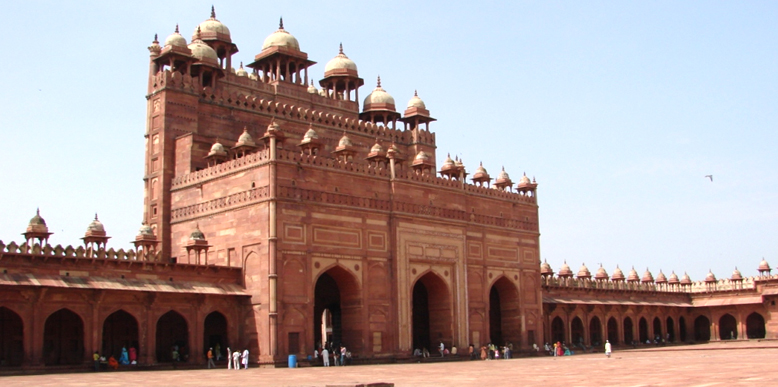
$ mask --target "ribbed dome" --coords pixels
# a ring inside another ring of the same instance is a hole
[[[263,50],[273,46],[285,47],[299,51],[300,47],[298,42],[296,38],[286,31],[283,26],[283,18],[280,19],[279,29],[267,37],[264,42],[262,48]]]
[[[326,77],[330,73],[337,70],[349,70],[355,72],[355,76],[358,71],[355,62],[348,58],[344,53],[342,43],[339,49],[339,54],[337,55],[326,64],[324,72]]]
[[[716,282],[716,278],[714,274],[709,269],[709,273],[706,275],[705,282],[707,282],[705,283]]]
[[[187,47],[187,43],[185,38],[179,33],[179,27],[177,24],[174,33],[170,35],[166,38],[164,42],[164,46],[170,46]]]
[[[198,28],[203,32],[210,32],[222,34],[227,35],[229,38],[230,33],[229,29],[225,25],[215,18],[215,10],[212,5],[210,18],[199,24]]]
[[[531,184],[531,180],[524,174],[520,180],[519,184],[522,185]]]
[[[737,281],[742,281],[743,279],[741,272],[736,267],[731,276],[730,280]]]
[[[544,262],[541,264],[540,269],[540,274],[543,275],[553,275],[553,270],[550,264],[549,265],[545,259],[544,258]]]
[[[582,264],[577,274],[577,277],[580,278],[591,278],[591,274],[588,268],[585,264]]]
[[[367,111],[371,109],[372,105],[377,104],[386,104],[390,110],[394,110],[394,106],[395,102],[392,96],[384,90],[381,86],[381,80],[379,75],[377,82],[377,87],[365,98],[363,106],[363,111]]]
[[[248,132],[247,127],[244,127],[243,133],[240,135],[238,140],[236,144],[236,146],[241,146],[245,145],[254,146],[256,145],[252,137]],[[212,150],[213,152],[213,148],[212,146]],[[214,146],[216,145],[215,143]]]
[[[32,218],[30,220],[28,226],[46,226],[46,223],[44,219],[40,216],[39,210],[40,209],[36,210],[36,215]]]
[[[88,225],[87,232],[105,232],[104,226],[103,225],[99,220],[97,214],[95,214],[95,217],[93,221]]]
[[[317,88],[314,86],[313,81],[314,80],[311,80],[307,90],[309,94],[317,94],[318,92]]]
[[[613,273],[612,278],[613,281],[621,281],[625,280],[625,277],[623,271],[619,268],[618,264],[617,266]]]
[[[668,283],[667,278],[663,273],[661,269],[656,279],[656,283],[660,284],[664,283]]]
[[[244,63],[240,62],[240,66],[238,70],[236,71],[236,75],[239,76],[243,77],[247,77],[248,75],[247,71],[244,69],[243,64]]]
[[[426,161],[430,160],[429,159],[429,156],[423,151],[421,151],[415,156],[415,160]]]
[[[377,142],[371,147],[370,152],[371,153],[382,153],[384,152],[384,148],[378,143]]]
[[[196,228],[191,232],[190,236],[190,240],[205,240],[205,236],[203,232],[199,229],[199,225],[196,225]]]
[[[676,273],[675,274],[674,271],[672,271],[668,281],[669,284],[677,284],[680,282],[678,277]]]
[[[304,135],[304,139],[309,139],[307,140],[314,139],[318,139],[319,137],[315,130],[313,128],[309,128],[307,132]]]
[[[147,224],[143,224],[140,228],[138,234],[138,236],[154,236],[152,227]]]
[[[414,95],[410,100],[408,103],[407,107],[410,108],[417,108],[426,109],[426,106],[424,102],[418,96],[417,91],[414,91]]]
[[[456,169],[456,165],[454,161],[450,158],[450,154],[449,154],[441,167],[441,171],[446,171],[454,169]]]
[[[573,272],[565,260],[558,273],[559,277],[569,277],[573,276]]]
[[[686,273],[685,272],[680,281],[681,286],[682,285],[690,285],[692,282],[688,274]]]
[[[767,261],[763,258],[759,265],[758,270],[759,271],[770,271],[771,269],[771,268]]]
[[[217,142],[212,145],[212,146],[209,153],[208,152],[208,156],[212,156],[216,155],[219,156],[223,156],[227,154],[225,149],[223,145],[221,143]]]
[[[353,146],[353,144],[349,137],[344,133],[340,140],[339,139],[339,143],[338,147],[349,147]]]
[[[641,282],[645,283],[649,283],[654,282],[654,279],[652,274],[649,270],[648,268],[647,268],[641,280]]]
[[[595,279],[600,280],[607,280],[609,276],[606,270],[603,266],[600,266],[597,271],[595,275]]]
[[[195,34],[195,39],[188,46],[192,53],[192,56],[196,58],[201,60],[207,58],[212,59],[218,62],[218,56],[215,50],[201,40],[200,40],[198,31]],[[198,29],[199,32],[199,26]]]
[[[639,277],[637,272],[633,267],[630,271],[628,277],[627,276],[627,281],[636,281],[634,282],[640,281],[640,277]]]
[[[488,173],[481,163],[479,163],[479,166],[473,176],[473,179],[487,178],[489,177]]]
[[[497,180],[510,180],[510,178],[508,174],[504,169],[504,166],[501,171],[498,175]]]

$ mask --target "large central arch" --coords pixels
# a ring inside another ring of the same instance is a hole
[[[20,366],[24,357],[23,336],[23,323],[21,317],[10,309],[4,307],[0,307],[0,367],[7,366]]]
[[[103,331],[102,354],[107,357],[112,355],[119,360],[123,348],[129,349],[134,347],[138,350],[139,341],[138,338],[138,324],[136,319],[130,314],[123,310],[118,310],[107,317],[103,324]]]
[[[157,322],[156,337],[156,354],[158,362],[173,362],[173,349],[177,349],[178,356],[180,361],[188,361],[189,350],[188,346],[189,342],[188,324],[183,316],[175,311],[171,310],[160,317]]]
[[[340,266],[335,266],[320,275],[315,284],[314,293],[313,329],[314,333],[314,344],[316,348],[326,344],[343,345],[356,353],[362,352],[363,346],[360,327],[361,293],[356,278]]]
[[[719,320],[719,338],[722,340],[736,340],[738,337],[737,321],[736,321],[735,317],[730,314],[724,314]]]
[[[426,348],[430,349],[437,346],[439,342],[451,339],[453,335],[453,325],[451,305],[451,299],[447,285],[441,278],[431,272],[429,272],[417,280],[413,288],[412,316],[413,330],[412,335],[414,348]]]
[[[521,323],[521,316],[519,306],[519,295],[517,290],[513,283],[504,277],[502,277],[495,282],[491,289],[489,298],[490,302],[489,316],[490,338],[492,343],[501,345],[507,341],[512,343],[519,344],[521,339],[520,325]]]
[[[70,310],[65,308],[58,311],[50,315],[45,322],[44,331],[44,359],[46,365],[67,365],[80,364],[84,362],[84,331],[83,322],[80,316]]]
[[[203,356],[205,356],[207,352],[212,347],[214,351],[212,356],[219,357],[219,355],[225,353],[228,346],[228,325],[226,317],[222,313],[215,311],[207,315],[204,321],[203,328]]]

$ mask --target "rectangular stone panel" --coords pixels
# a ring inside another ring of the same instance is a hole
[[[518,256],[519,256],[517,248],[504,248],[489,246],[487,250],[488,254],[488,258],[493,259],[499,260],[514,261],[518,261]]]
[[[304,225],[294,224],[290,224],[284,223],[284,243],[304,244],[306,242],[305,235],[305,230]]]
[[[479,242],[469,242],[468,245],[468,256],[474,258],[478,258],[478,259],[482,258],[482,244]]]
[[[331,227],[313,226],[313,243],[319,245],[354,248],[361,248],[361,230]]]
[[[386,233],[382,232],[372,231],[368,231],[368,249],[376,251],[387,251],[386,240]]]

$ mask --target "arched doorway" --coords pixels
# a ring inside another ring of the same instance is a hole
[[[4,307],[0,307],[0,367],[11,366],[21,366],[24,357],[23,336],[23,322],[20,316],[12,310]]]
[[[648,328],[648,324],[645,318],[641,317],[639,320],[639,340],[641,344],[645,344],[647,340],[649,340]]]
[[[553,343],[566,341],[565,334],[565,329],[563,320],[558,316],[552,320],[551,327],[551,335]]]
[[[590,334],[590,338],[589,342],[591,346],[598,347],[603,343],[602,338],[602,325],[599,317],[595,316],[590,320],[589,329]]]
[[[653,321],[653,329],[654,339],[658,341],[656,342],[661,342],[664,338],[662,331],[662,323],[660,318],[659,317],[655,317]]]
[[[675,340],[675,332],[674,321],[671,317],[667,317],[666,324],[667,333],[666,336],[668,343],[674,342]]]
[[[608,329],[607,337],[608,335],[608,340],[611,344],[616,345],[619,343],[618,328],[618,324],[617,320],[613,317],[608,319],[607,329]]]
[[[413,327],[413,348],[435,348],[440,341],[447,341],[453,337],[452,317],[448,287],[442,279],[433,273],[427,273],[416,282],[413,288],[412,317]],[[446,346],[451,346],[448,341]]]
[[[122,348],[139,350],[138,329],[138,324],[136,319],[130,314],[123,310],[118,310],[107,317],[104,322],[103,327],[103,339],[101,348],[102,350],[101,355],[108,357],[112,355],[118,360],[120,357]]]
[[[319,349],[323,345],[343,345],[356,354],[362,351],[362,340],[360,328],[361,297],[359,287],[354,276],[341,267],[335,266],[319,276],[314,289],[314,312],[313,316],[314,346]]]
[[[582,321],[579,317],[575,317],[571,322],[571,337],[572,343],[567,343],[574,346],[581,345],[584,341],[584,326]]]
[[[508,341],[519,346],[521,339],[521,334],[520,330],[521,322],[521,316],[519,309],[518,291],[512,282],[503,276],[494,283],[490,291],[490,303],[489,316],[490,338],[492,343],[502,345]]]
[[[719,323],[719,338],[722,340],[736,340],[738,336],[737,322],[734,316],[730,314],[725,314],[720,318]]]
[[[634,328],[632,319],[629,317],[625,317],[623,330],[624,332],[624,344],[634,345],[635,338],[634,337]]]
[[[171,310],[160,317],[157,322],[156,331],[156,356],[158,362],[173,362],[173,351],[177,349],[178,356],[180,361],[184,362],[188,361],[190,352],[188,347],[189,341],[188,325],[184,317],[175,311]]]
[[[83,322],[80,316],[68,309],[62,309],[50,315],[46,320],[44,328],[44,347],[43,351],[44,359],[46,365],[65,365],[80,364],[84,362],[84,333]]]
[[[682,315],[680,318],[679,316],[679,338],[681,342],[685,342],[687,339],[687,330],[686,326],[685,319]]]
[[[709,341],[711,336],[710,327],[710,321],[707,317],[700,315],[695,319],[694,324],[694,329],[695,341]]]
[[[758,339],[766,337],[766,330],[764,318],[760,313],[754,312],[748,316],[746,320],[746,324],[747,338],[752,339]]]
[[[204,321],[203,350],[204,351],[203,355],[204,357],[210,347],[214,349],[213,355],[216,359],[218,353],[225,355],[228,344],[227,326],[228,327],[226,318],[222,313],[215,311],[207,315]]]

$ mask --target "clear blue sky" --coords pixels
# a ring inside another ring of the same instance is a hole
[[[618,263],[622,269],[687,272],[698,281],[711,269],[719,277],[729,277],[736,264],[745,275],[753,275],[761,257],[778,266],[778,156],[778,1],[693,1],[609,2],[591,1],[419,2],[415,1],[263,2],[216,1],[217,17],[229,27],[240,50],[233,62],[250,61],[283,15],[286,27],[317,64],[310,70],[316,80],[322,76],[324,64],[336,54],[340,41],[366,81],[360,95],[368,95],[378,74],[384,87],[402,108],[416,89],[438,121],[431,126],[438,139],[438,157],[460,155],[471,173],[481,160],[493,176],[504,166],[516,181],[524,170],[539,181],[541,254],[557,271],[565,259],[575,271],[584,261],[593,272],[601,262],[610,274]],[[3,199],[0,240],[17,241],[38,206],[50,227],[54,244],[77,244],[96,211],[111,237],[109,247],[128,248],[141,223],[146,81],[148,72],[148,46],[156,32],[162,41],[178,22],[187,41],[198,24],[209,16],[211,1],[60,2],[56,0],[4,3],[3,37],[7,48],[0,65],[0,129],[3,141],[0,195]]]

